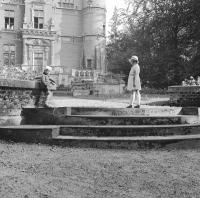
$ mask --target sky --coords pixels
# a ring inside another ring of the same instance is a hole
[[[124,3],[123,0],[106,0],[107,15],[107,32],[108,32],[110,28],[109,27],[109,22],[112,17],[114,8],[116,6],[117,8],[121,8],[124,7]]]

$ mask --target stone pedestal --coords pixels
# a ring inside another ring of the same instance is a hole
[[[22,108],[26,107],[30,107],[34,108],[35,99],[37,95],[40,91],[39,82],[37,81],[22,80],[6,79],[0,79],[0,126],[13,126],[20,125],[21,121],[21,112]]]

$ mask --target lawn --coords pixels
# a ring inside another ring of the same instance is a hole
[[[0,198],[13,198],[17,197],[22,198],[135,198],[175,198],[200,198],[200,147],[198,142],[190,144],[180,143],[175,146],[170,145],[163,149],[155,150],[106,150],[78,148],[72,148],[33,144],[17,143],[0,142]]]

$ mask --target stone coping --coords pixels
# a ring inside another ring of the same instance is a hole
[[[60,128],[60,126],[52,125],[30,125],[32,126],[28,125],[21,125],[19,126],[0,126],[0,129],[11,129],[16,130],[25,129],[23,130],[32,129],[55,129]],[[28,133],[30,132],[26,131],[24,132]]]
[[[14,109],[8,108],[0,108],[0,117],[5,116],[20,116],[21,114],[21,109],[17,109],[13,108]]]
[[[194,86],[196,85],[192,86],[172,86],[168,87],[168,92],[193,92],[195,91],[199,92],[200,90],[200,86],[198,85]]]
[[[0,78],[0,88],[9,88],[24,89],[39,89],[39,81],[35,80],[31,81],[32,80],[26,80],[10,79],[4,79]],[[57,87],[52,85],[51,90],[56,90]]]
[[[145,136],[127,137],[113,137],[115,136],[109,137],[95,137],[75,136],[58,136],[53,139],[62,140],[70,140],[87,141],[166,141],[183,140],[191,140],[200,139],[200,135],[198,134],[196,135],[186,135],[162,136]]]
[[[0,85],[1,89],[3,87],[14,88],[29,89],[38,89],[39,87],[39,85],[37,81],[24,80],[10,79],[0,79]]]
[[[171,115],[177,115],[181,113],[182,108],[180,107],[171,107],[173,108],[168,107],[164,108],[165,107],[159,108],[144,108],[138,109],[118,108],[114,108],[86,107],[56,107],[54,108],[36,108],[38,109],[30,108],[23,108],[22,114],[25,115],[31,115],[35,114],[59,116],[74,115],[90,115],[115,116],[123,116],[127,115],[131,116],[136,115],[144,116],[157,115],[164,115],[162,116]]]
[[[194,127],[200,127],[200,124],[198,123],[194,124],[176,124],[172,125],[168,124],[162,125],[103,125],[105,126],[99,125],[88,125],[59,125],[62,130],[62,128],[67,129],[73,128],[76,129],[163,129],[167,128],[168,129],[173,128],[177,128],[177,129],[181,128]]]
[[[120,115],[122,116],[118,115],[120,116],[108,115],[67,115],[68,118],[180,118],[184,115],[177,114],[179,115],[149,115],[151,116],[146,115],[142,116],[144,115]]]
[[[189,86],[185,85],[187,86],[177,85],[173,85],[175,86],[169,86],[169,88],[183,88],[188,87],[186,88],[193,87],[191,88],[195,87],[199,87],[200,89],[200,85],[187,85]]]

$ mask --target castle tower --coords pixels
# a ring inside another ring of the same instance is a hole
[[[83,36],[83,64],[84,62],[83,68],[88,69],[98,70],[102,72],[103,74],[105,71],[105,48],[106,40],[105,36],[106,14],[106,9],[105,0],[83,0],[82,18],[83,22],[83,28],[82,32]]]

